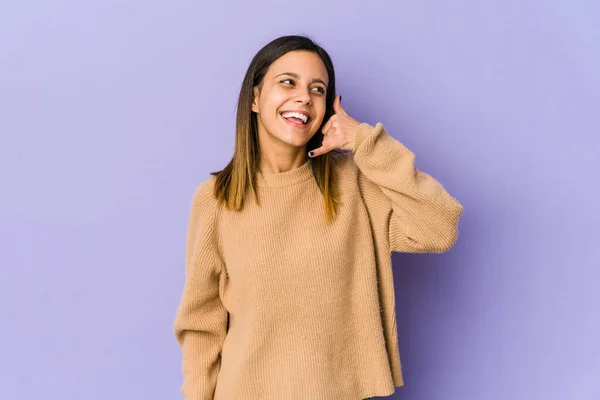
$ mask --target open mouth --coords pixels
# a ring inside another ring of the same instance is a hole
[[[288,122],[288,123],[299,126],[303,126],[308,124],[311,120],[311,118],[301,113],[295,112],[283,112],[279,114]]]

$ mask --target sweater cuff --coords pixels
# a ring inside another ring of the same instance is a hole
[[[378,133],[383,127],[381,123],[378,123],[374,126],[367,123],[361,123],[357,128],[353,150],[352,149],[353,154],[356,154],[360,146],[368,137],[373,136],[378,134]]]

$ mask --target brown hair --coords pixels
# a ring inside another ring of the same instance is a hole
[[[329,82],[326,95],[326,109],[322,125],[308,142],[306,147],[313,149],[321,146],[323,138],[322,127],[334,113],[333,106],[335,94],[335,76],[333,64],[327,52],[307,36],[290,35],[277,38],[265,45],[253,58],[246,72],[240,91],[237,108],[235,147],[232,159],[223,170],[210,173],[216,177],[213,194],[220,204],[225,203],[227,208],[240,211],[243,207],[247,191],[251,190],[255,194],[256,202],[260,204],[256,189],[256,173],[259,167],[260,155],[256,114],[252,111],[253,91],[254,86],[261,90],[264,77],[271,64],[286,53],[292,51],[310,51],[320,56],[328,73]],[[329,222],[335,218],[339,203],[339,194],[336,184],[336,179],[332,165],[337,159],[339,151],[334,150],[309,160],[314,179],[323,195],[326,221]]]

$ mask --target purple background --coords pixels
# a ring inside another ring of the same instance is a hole
[[[600,8],[596,1],[425,1],[409,3],[357,1],[250,2],[146,1],[5,1],[0,7],[0,393],[1,399],[179,399],[180,354],[171,329],[183,286],[184,238],[191,196],[196,186],[228,161],[233,151],[235,106],[242,77],[255,51],[279,34],[308,33],[332,54],[346,110],[359,121],[384,123],[389,132],[417,154],[417,167],[435,176],[464,206],[459,242],[444,255],[394,255],[400,347],[406,385],[390,397],[407,400],[600,399],[600,189]]]

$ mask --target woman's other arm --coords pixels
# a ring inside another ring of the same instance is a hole
[[[187,232],[185,263],[186,275],[184,289],[174,326],[175,336],[182,350],[182,365],[183,381],[181,392],[186,400],[212,400],[221,362],[220,355],[227,330],[228,313],[221,301],[219,290],[221,278],[224,273],[224,263],[218,251],[215,223],[216,203],[212,197],[212,186],[210,181],[205,181],[195,192],[193,197]]]

